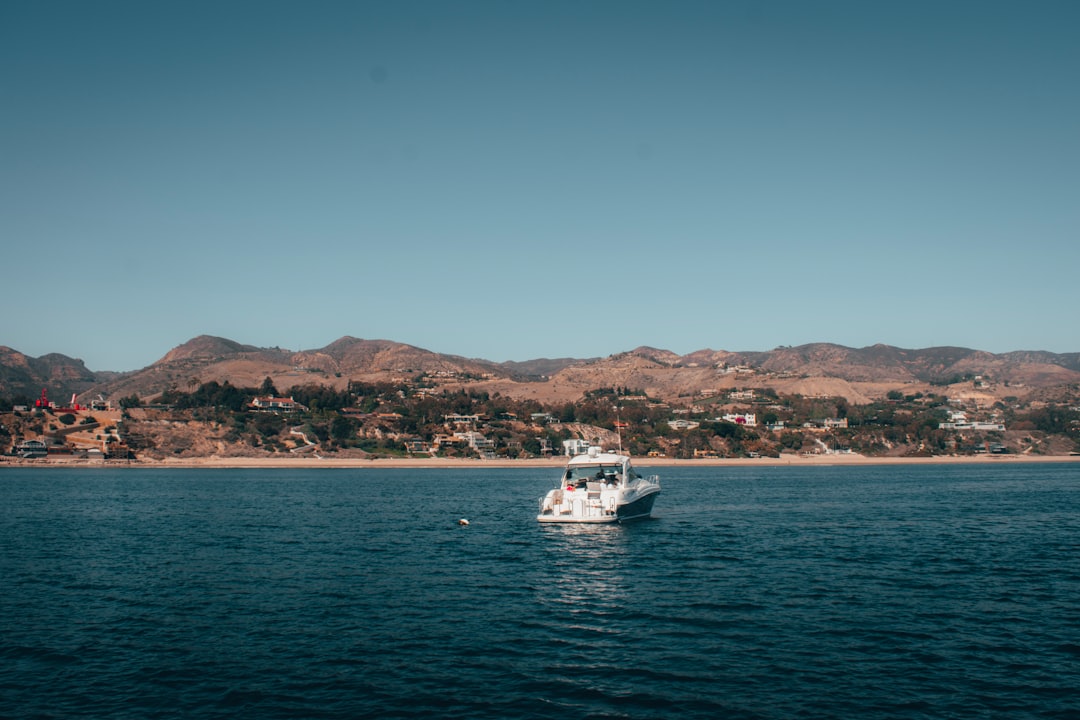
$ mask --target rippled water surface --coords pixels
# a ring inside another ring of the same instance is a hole
[[[0,469],[0,717],[614,718],[1079,717],[1080,702],[1080,464],[935,467],[660,469],[664,486],[652,520],[617,526],[560,526],[535,523],[536,500],[554,481],[552,470],[95,470]]]

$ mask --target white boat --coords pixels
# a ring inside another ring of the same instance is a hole
[[[557,486],[539,499],[540,511],[537,517],[538,522],[567,523],[611,523],[650,516],[654,502],[661,489],[658,475],[643,477],[634,470],[629,456],[609,452],[593,447],[585,454],[574,456],[569,460]]]

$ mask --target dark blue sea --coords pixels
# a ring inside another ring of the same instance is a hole
[[[538,497],[553,485],[555,471],[540,469],[422,470],[294,470],[0,469],[0,718],[1080,718],[1080,463],[900,467],[659,469],[664,486],[652,520],[613,526],[560,526],[535,523]]]

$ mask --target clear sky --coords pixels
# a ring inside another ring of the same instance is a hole
[[[345,335],[396,340],[435,351],[496,360],[604,356],[647,344],[685,354],[700,349],[755,350],[820,341],[859,347],[880,342],[910,348],[957,345],[998,352],[1022,349],[1080,352],[1080,3],[1016,0],[753,2],[514,1],[496,2],[52,1],[8,0],[0,5],[0,284],[0,343],[34,356],[56,351],[83,359],[92,370],[137,370],[200,333],[257,345],[311,350]]]

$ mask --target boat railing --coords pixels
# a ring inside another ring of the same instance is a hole
[[[644,475],[638,476],[638,480],[659,486],[660,484],[660,477],[656,474],[646,476]]]

